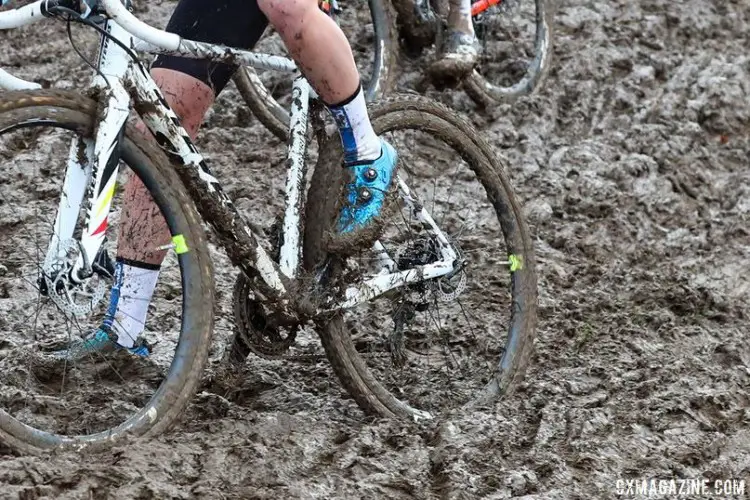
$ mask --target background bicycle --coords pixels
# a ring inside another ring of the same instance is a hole
[[[439,87],[460,85],[478,105],[490,106],[509,101],[536,91],[543,83],[550,66],[553,40],[554,6],[552,0],[479,0],[471,2],[471,16],[475,33],[480,45],[480,54],[474,70],[467,73],[456,73],[442,62],[442,52],[449,26],[448,13],[450,0],[392,0],[397,16],[399,31],[410,64],[404,64],[406,72],[414,72],[409,66],[415,64],[419,80],[410,83],[422,91],[431,83]]]

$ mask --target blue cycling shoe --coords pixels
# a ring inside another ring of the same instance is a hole
[[[344,205],[340,213],[337,225],[338,232],[342,235],[356,235],[373,226],[374,220],[381,214],[395,176],[398,159],[397,153],[391,145],[381,138],[381,155],[376,161],[346,167],[352,177],[345,188],[345,198]]]
[[[90,335],[82,339],[70,343],[67,349],[56,351],[52,354],[56,357],[72,362],[78,362],[88,359],[96,361],[106,354],[121,350],[126,350],[132,354],[141,357],[148,357],[150,353],[150,348],[144,341],[132,348],[127,348],[120,346],[117,342],[117,334],[106,328],[100,327]]]

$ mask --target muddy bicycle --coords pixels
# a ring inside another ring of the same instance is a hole
[[[289,59],[186,40],[142,23],[119,0],[102,0],[86,18],[77,1],[43,0],[0,14],[0,29],[13,28],[47,18],[84,23],[102,36],[94,80],[86,93],[45,89],[0,70],[0,123],[0,233],[0,374],[0,444],[25,453],[69,446],[78,448],[110,446],[126,436],[151,436],[165,430],[179,418],[196,391],[207,361],[214,326],[214,272],[204,224],[240,272],[234,292],[236,317],[256,350],[270,349],[273,355],[292,347],[300,329],[313,328],[342,386],[367,413],[410,419],[433,419],[452,408],[483,405],[510,391],[523,374],[532,351],[536,325],[537,287],[532,245],[522,211],[497,156],[471,125],[443,106],[416,96],[395,96],[370,106],[373,127],[400,150],[397,196],[373,247],[338,241],[334,226],[343,194],[342,152],[313,91]],[[287,72],[294,80],[285,200],[279,237],[272,238],[240,213],[185,132],[133,50],[205,58]],[[78,362],[55,356],[59,346],[88,331],[84,321],[98,322],[112,281],[112,257],[133,238],[166,255],[151,314],[157,321],[146,329],[157,338],[149,358],[132,357],[125,349],[104,357],[100,352]],[[123,207],[131,181],[144,184],[167,224],[171,238],[163,243],[142,235],[120,235],[112,228],[130,214]],[[146,137],[127,121],[133,109],[154,137]],[[306,163],[318,151],[309,182]]]
[[[490,106],[531,94],[542,85],[551,63],[553,5],[551,0],[475,0],[471,6],[471,15],[475,32],[482,48],[478,63],[472,71],[458,75],[449,75],[440,69],[442,61],[439,54],[431,63],[421,54],[432,45],[440,46],[443,42],[448,8],[446,0],[368,0],[368,10],[360,9],[359,21],[372,24],[372,57],[363,59],[362,64],[358,64],[366,77],[367,96],[369,101],[388,94],[393,88],[399,72],[399,38],[403,41],[403,48],[413,56],[418,56],[416,64],[425,68],[423,76],[417,84],[417,89],[422,91],[432,84],[443,87],[460,85],[475,102],[482,106]],[[245,101],[258,119],[279,138],[287,140],[289,129],[291,88],[287,81],[272,72],[262,72],[246,65],[235,74],[234,81]],[[356,7],[343,2],[340,10],[339,4],[331,3],[331,12],[356,11]],[[267,43],[268,50],[273,50],[273,34],[270,28],[260,45]]]

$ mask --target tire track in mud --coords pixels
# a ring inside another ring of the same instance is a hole
[[[724,2],[645,0],[641,2],[560,0],[557,10],[554,66],[541,93],[481,114],[460,91],[433,94],[471,116],[507,159],[513,183],[524,203],[535,236],[540,277],[540,323],[536,357],[521,388],[512,399],[498,403],[492,411],[461,416],[440,428],[421,429],[410,425],[366,419],[344,395],[324,362],[308,367],[253,360],[230,401],[207,393],[198,397],[178,429],[151,442],[121,446],[109,453],[81,456],[71,453],[42,458],[0,456],[0,497],[5,498],[435,498],[614,498],[617,478],[682,477],[750,479],[750,350],[747,339],[750,323],[750,170],[750,61],[746,53],[750,9],[746,1]],[[280,156],[279,143],[243,112],[235,90],[230,88],[210,114],[198,142],[241,207],[256,206],[257,224],[270,224],[283,198],[283,166],[266,158]],[[33,27],[1,34],[0,66],[15,66],[19,75],[45,77],[65,86],[84,82],[86,75],[58,27],[48,33]],[[216,359],[228,331],[232,277],[218,254],[219,327],[216,337]],[[162,24],[174,3],[158,1],[139,13],[147,20]],[[418,68],[407,66],[406,82]]]

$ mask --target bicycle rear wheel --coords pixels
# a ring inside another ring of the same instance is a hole
[[[130,127],[121,143],[121,159],[149,191],[176,242],[162,265],[145,332],[153,347],[149,358],[138,358],[123,350],[108,353],[88,352],[79,359],[60,358],[59,354],[77,337],[84,336],[99,326],[108,303],[113,268],[105,264],[79,286],[62,278],[67,275],[51,269],[45,258],[72,142],[82,139],[90,144],[98,104],[71,91],[1,92],[0,98],[0,249],[0,443],[20,453],[34,453],[55,448],[110,447],[126,436],[154,435],[167,429],[182,413],[197,388],[208,353],[213,324],[213,272],[200,219],[178,176],[159,149]],[[107,232],[102,254],[112,258],[117,254],[119,232],[113,229],[127,210],[121,208],[125,193],[116,187],[112,193],[113,207],[103,229]],[[76,235],[80,233],[85,210],[81,210],[72,239],[61,241],[55,269],[65,269],[66,262],[77,257]],[[159,251],[147,234],[142,241],[148,250]],[[78,150],[78,161],[85,157],[86,150]],[[129,291],[125,286],[120,291],[121,300]]]
[[[363,81],[366,99],[371,101],[380,97],[392,88],[397,54],[397,49],[394,20],[389,0],[368,0],[368,13],[360,12],[358,4],[344,5],[340,23],[352,46]],[[271,132],[282,140],[286,140],[289,135],[291,80],[286,73],[259,72],[250,67],[241,67],[234,75],[233,80],[243,98],[254,114]],[[257,49],[264,52],[278,52],[282,45],[269,27],[269,32],[259,43]]]
[[[501,164],[476,129],[449,109],[423,98],[412,96],[390,98],[369,106],[374,129],[389,139],[399,153],[399,174],[419,201],[415,206],[426,208],[467,265],[451,276],[421,282],[397,289],[352,309],[318,319],[317,328],[328,358],[344,387],[366,412],[405,418],[419,418],[461,408],[485,404],[510,391],[522,377],[534,347],[537,303],[537,286],[532,244],[526,223]],[[307,218],[305,232],[305,265],[310,272],[327,268],[320,285],[334,291],[378,274],[379,253],[368,249],[343,258],[325,253],[323,240],[337,214],[342,183],[339,154],[325,154],[335,149],[335,139],[324,145],[311,182],[306,212],[321,215]],[[413,219],[414,209],[399,207],[386,218],[380,243],[401,271],[437,261],[431,235]],[[470,215],[461,223],[461,215]]]
[[[532,93],[543,83],[551,63],[551,51],[553,10],[551,0],[534,0],[534,9],[531,8],[529,0],[508,0],[521,5],[506,7],[504,1],[497,7],[491,7],[473,18],[474,27],[483,49],[478,66],[463,82],[464,88],[469,96],[479,104],[484,105],[511,100]],[[525,42],[529,37],[531,31],[535,32],[533,47]]]

